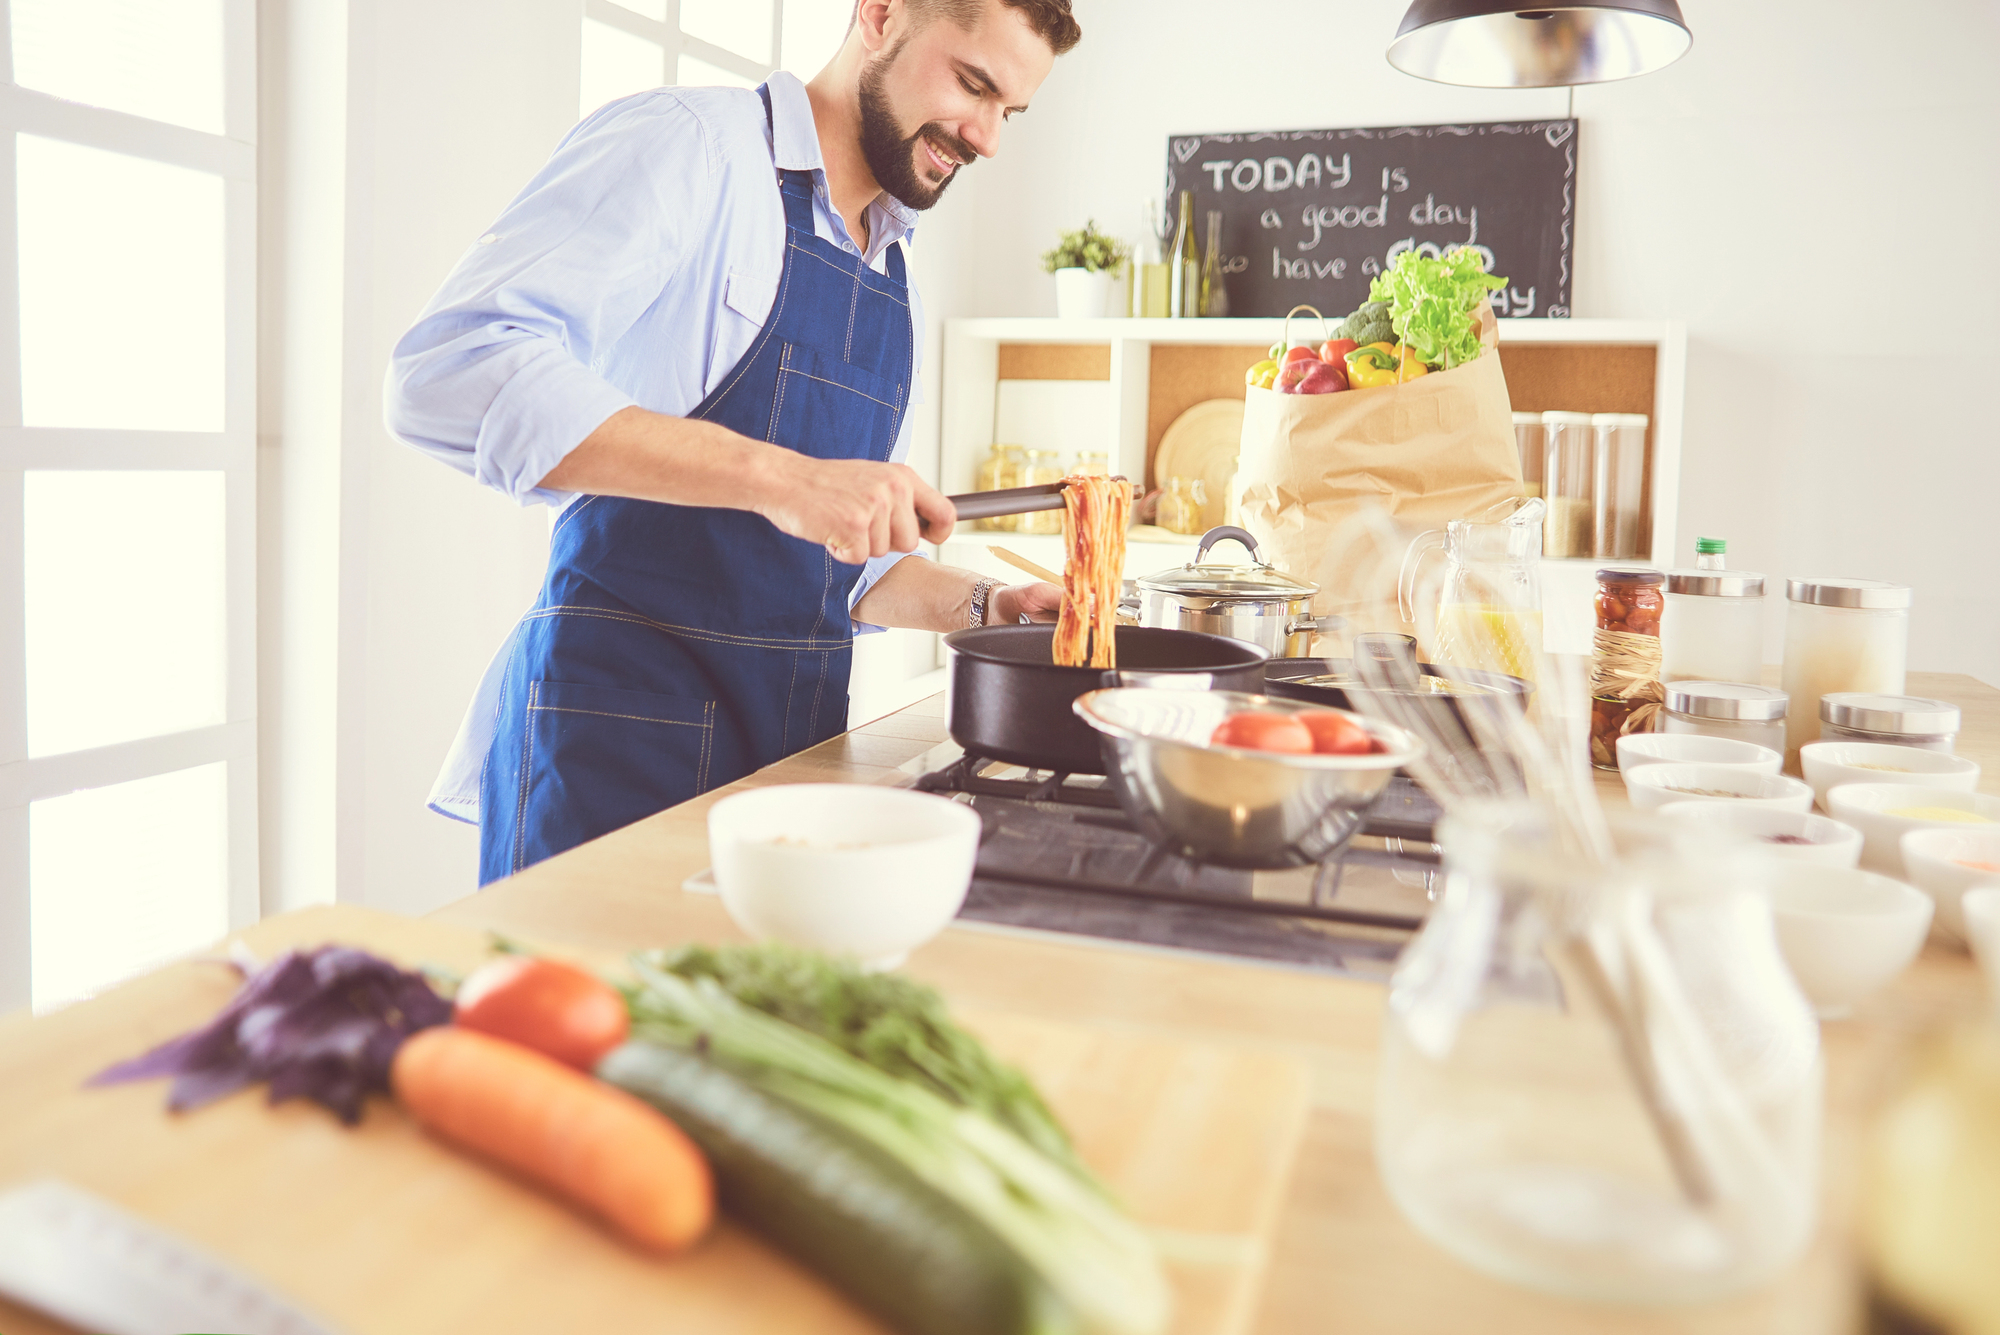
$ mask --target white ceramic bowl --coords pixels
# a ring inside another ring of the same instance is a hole
[[[1937,827],[1909,830],[1900,837],[1900,848],[1910,880],[1935,901],[1937,926],[1945,933],[1961,942],[1968,940],[1960,902],[1967,892],[1982,884],[2000,889],[2000,825],[1984,827]],[[1986,863],[1996,870],[1983,870],[1966,863]]]
[[[1977,763],[1948,753],[1907,746],[1839,741],[1820,741],[1800,747],[1801,769],[1822,808],[1830,788],[1847,784],[1899,783],[1973,791],[1982,770]]]
[[[1693,734],[1655,733],[1635,733],[1619,737],[1616,743],[1616,757],[1621,774],[1642,766],[1665,763],[1721,764],[1746,768],[1762,773],[1778,774],[1784,757],[1777,751],[1748,742]]]
[[[970,882],[981,830],[980,818],[969,807],[935,795],[870,785],[805,784],[761,787],[721,799],[708,812],[710,855],[721,900],[736,923],[751,935],[854,957],[872,969],[892,968],[951,921],[962,904]]]
[[[1799,984],[1823,1018],[1843,1015],[1907,967],[1921,948],[1933,914],[1932,900],[1903,882],[1873,872],[1788,863],[1780,869],[1769,887],[1779,945]]]
[[[1810,811],[1813,793],[1803,782],[1779,775],[1759,773],[1741,766],[1663,763],[1643,766],[1626,772],[1623,777],[1631,803],[1637,809],[1650,812],[1670,803],[1695,798],[1710,798],[1804,813]]]
[[[1698,823],[1744,837],[1754,843],[1758,851],[1776,858],[1850,869],[1856,865],[1862,849],[1861,832],[1824,816],[1723,799],[1691,799],[1667,803],[1658,810],[1663,817]],[[1786,836],[1806,842],[1778,842],[1776,836]]]
[[[1844,784],[1828,790],[1826,805],[1829,816],[1860,829],[1865,840],[1860,866],[1901,877],[1906,870],[1900,843],[1902,835],[1914,829],[1939,828],[1959,830],[1993,828],[1991,823],[2000,822],[2000,799],[1954,789],[1928,787],[1898,783]],[[1969,812],[1984,819],[1977,823],[1888,814],[1895,810],[1945,808]]]

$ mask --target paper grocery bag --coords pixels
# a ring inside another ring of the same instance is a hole
[[[1497,324],[1488,305],[1477,319],[1483,355],[1468,364],[1393,386],[1318,395],[1290,395],[1249,387],[1234,488],[1240,524],[1257,538],[1261,558],[1320,585],[1314,612],[1346,618],[1346,632],[1408,630],[1397,608],[1396,578],[1407,539],[1456,519],[1471,519],[1524,491],[1507,387],[1496,351]],[[1344,636],[1315,650],[1324,655],[1345,655]]]

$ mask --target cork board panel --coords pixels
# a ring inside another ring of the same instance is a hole
[[[1159,485],[1152,477],[1152,459],[1162,436],[1177,417],[1195,404],[1212,398],[1245,398],[1245,372],[1265,356],[1269,346],[1156,344],[1151,347],[1146,436],[1147,488]]]
[[[1517,412],[1569,411],[1639,413],[1648,416],[1641,501],[1643,550],[1650,553],[1654,454],[1654,408],[1656,350],[1650,346],[1501,344],[1499,350],[1513,408]]]
[[[1108,381],[1110,377],[1110,344],[1001,344],[998,348],[998,380],[1047,380]]]

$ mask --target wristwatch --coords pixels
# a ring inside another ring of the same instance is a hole
[[[990,592],[998,586],[997,581],[989,579],[981,579],[974,586],[971,595],[969,619],[969,626],[975,628],[987,625],[987,603]]]

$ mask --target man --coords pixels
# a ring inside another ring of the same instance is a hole
[[[480,824],[482,884],[770,763],[844,729],[853,632],[891,626],[934,630],[1053,617],[1061,592],[1048,583],[1007,587],[909,555],[921,538],[942,542],[956,518],[949,502],[904,465],[922,322],[903,251],[916,219],[975,158],[994,154],[1003,121],[1024,111],[1054,62],[1081,37],[1067,0],[862,0],[842,50],[807,86],[781,71],[762,90],[662,89],[615,102],[585,119],[464,259],[394,354],[386,391],[388,427],[404,441],[521,500],[560,503],[544,589],[484,678],[431,799],[435,810]]]

